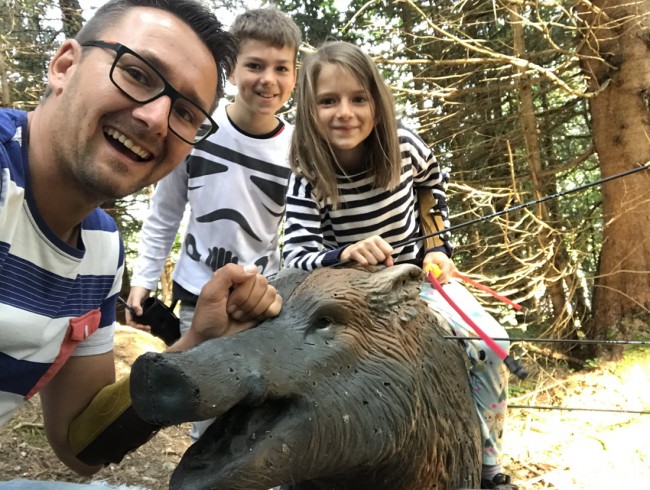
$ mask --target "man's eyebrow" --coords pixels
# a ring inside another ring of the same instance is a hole
[[[172,69],[168,63],[154,53],[147,52],[145,53],[139,53],[143,58],[162,74],[166,81],[185,97],[199,104],[202,109],[210,113],[210,108],[208,103],[200,98],[192,85],[188,93],[182,92],[175,87],[169,80],[170,71]]]

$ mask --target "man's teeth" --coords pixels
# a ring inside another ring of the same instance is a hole
[[[134,143],[123,134],[112,128],[108,128],[107,133],[110,136],[121,143],[127,148],[144,160],[148,159],[151,155],[151,154]]]

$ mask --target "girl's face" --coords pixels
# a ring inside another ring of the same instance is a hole
[[[365,151],[363,143],[371,133],[375,124],[374,109],[374,102],[356,77],[348,71],[337,65],[327,64],[322,69],[316,81],[316,94],[317,114],[322,135],[331,145],[338,161],[345,170],[357,170],[364,162]]]

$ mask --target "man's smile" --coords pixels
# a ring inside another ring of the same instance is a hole
[[[151,159],[152,155],[151,153],[137,145],[125,135],[114,128],[109,127],[104,130],[104,132],[110,144],[120,152],[132,158],[142,162],[145,162]]]

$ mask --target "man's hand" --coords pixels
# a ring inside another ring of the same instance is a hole
[[[135,312],[140,317],[143,313],[142,304],[146,298],[150,296],[150,290],[140,286],[133,286],[130,291],[127,301],[127,303]],[[141,330],[150,331],[150,327],[147,325],[143,325],[136,322],[130,310],[126,308],[125,317],[128,325]]]
[[[394,262],[392,257],[393,249],[380,235],[375,235],[349,246],[343,250],[340,257],[341,261],[353,260],[363,266],[376,265],[382,263],[386,266],[392,266]]]
[[[181,339],[168,349],[168,351],[184,350],[199,344],[209,339],[232,334],[248,329],[266,318],[277,316],[281,310],[282,300],[277,291],[264,276],[258,273],[257,267],[251,265],[243,267],[235,264],[228,264],[215,272],[210,280],[201,290],[190,329]]]
[[[427,266],[431,265],[435,265],[441,270],[441,275],[437,279],[441,284],[445,284],[454,276],[457,271],[457,269],[452,260],[444,253],[436,251],[437,252],[431,252],[426,255],[423,262],[423,270],[426,270]]]

